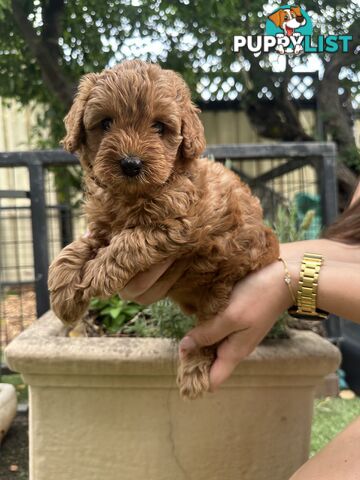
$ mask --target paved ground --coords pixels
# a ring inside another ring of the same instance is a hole
[[[28,419],[27,414],[18,414],[0,447],[0,480],[28,480]]]

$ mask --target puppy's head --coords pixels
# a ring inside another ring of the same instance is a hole
[[[192,103],[188,87],[179,75],[169,70],[163,70],[159,66],[139,61],[127,61],[113,68],[105,70],[99,74],[87,74],[81,80],[73,104],[65,120],[67,134],[63,140],[63,145],[66,150],[79,153],[82,165],[88,175],[100,185],[113,191],[140,193],[151,191],[151,187],[163,185],[167,180],[173,171],[186,169],[191,161],[200,155],[205,147],[205,142],[203,128],[198,116],[198,111]]]

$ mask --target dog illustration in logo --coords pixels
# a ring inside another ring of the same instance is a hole
[[[276,36],[287,36],[291,37],[296,33],[296,29],[306,24],[306,20],[303,15],[299,6],[294,6],[292,7],[278,10],[273,13],[268,17],[277,27],[281,29],[285,33]],[[303,50],[302,45],[296,45],[294,52],[296,55],[300,54]],[[276,50],[281,54],[285,54],[285,50],[283,46],[279,45]]]

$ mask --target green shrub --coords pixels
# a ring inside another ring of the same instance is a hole
[[[99,327],[98,333],[109,336],[126,336],[149,337],[164,337],[176,339],[181,339],[184,335],[194,324],[194,318],[184,315],[178,306],[168,299],[161,300],[148,307],[141,306],[136,303],[122,300],[118,295],[115,295],[108,300],[94,299],[92,300],[89,312],[90,319]]]
[[[91,302],[89,311],[90,315],[96,318],[96,323],[101,326],[108,334],[122,333],[131,320],[137,316],[143,309],[143,307],[133,302],[122,301],[118,295],[115,295],[108,299],[104,299],[94,298]]]
[[[267,222],[273,229],[278,237],[280,243],[285,243],[303,240],[306,238],[306,234],[311,227],[315,216],[315,210],[309,210],[305,215],[300,225],[298,225],[298,211],[293,203],[289,207],[279,206],[276,211],[275,218],[273,223]]]

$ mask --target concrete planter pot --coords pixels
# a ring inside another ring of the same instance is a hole
[[[50,311],[11,343],[6,351],[6,358],[11,368],[22,373],[24,380],[30,387],[30,480],[182,480],[186,479],[199,480],[286,480],[308,457],[314,390],[324,376],[337,368],[340,360],[338,350],[326,341],[310,332],[294,333],[291,339],[262,345],[238,367],[235,373],[219,392],[194,402],[180,400],[175,382],[176,346],[167,339],[102,338],[66,338],[61,324]]]

